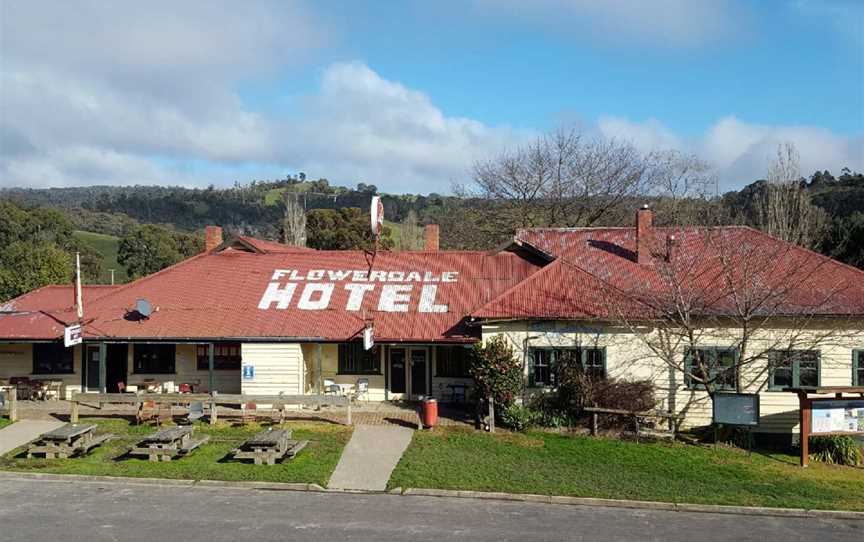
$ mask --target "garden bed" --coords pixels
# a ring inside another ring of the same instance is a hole
[[[210,436],[210,441],[188,456],[168,462],[154,463],[144,459],[130,458],[126,454],[130,447],[145,435],[155,431],[152,427],[131,425],[126,419],[87,419],[82,421],[98,424],[98,433],[112,433],[115,437],[97,448],[86,457],[67,459],[25,459],[20,449],[0,458],[0,470],[38,472],[64,474],[145,477],[198,480],[255,481],[326,484],[340,457],[343,449],[351,435],[352,429],[341,425],[313,422],[293,422],[283,426],[292,429],[294,438],[309,441],[308,446],[294,459],[272,466],[257,466],[244,462],[229,460],[231,450],[263,428],[257,424],[234,427],[222,422],[212,427],[208,424],[196,424],[196,435]]]
[[[750,456],[742,450],[722,446],[716,451],[711,447],[673,443],[637,443],[620,440],[540,432],[491,434],[453,428],[440,428],[429,432],[418,432],[391,477],[389,487],[470,490],[689,503],[864,511],[864,468],[814,464],[807,469],[799,468],[797,456],[782,453],[756,451]]]

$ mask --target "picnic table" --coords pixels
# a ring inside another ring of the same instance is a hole
[[[175,457],[187,455],[200,446],[208,441],[210,437],[206,435],[197,439],[193,438],[194,426],[179,426],[160,430],[149,435],[139,442],[128,453],[133,456],[146,456],[151,461],[169,461]]]
[[[68,423],[58,428],[41,435],[37,442],[28,447],[27,457],[32,458],[34,454],[44,454],[46,459],[53,459],[57,457],[63,459],[77,455],[85,455],[93,448],[108,440],[112,435],[108,434],[96,435],[94,430],[98,427],[94,424],[76,424]]]
[[[292,458],[307,445],[308,441],[291,440],[292,433],[290,429],[270,429],[258,433],[232,452],[235,459],[253,459],[254,465],[275,465],[276,461],[285,457]]]

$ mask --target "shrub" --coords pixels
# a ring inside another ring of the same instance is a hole
[[[522,431],[532,426],[539,424],[543,416],[542,413],[529,407],[517,404],[512,404],[501,411],[500,416],[500,420],[503,425],[516,431]]]
[[[559,409],[575,417],[581,416],[585,407],[591,406],[632,411],[647,411],[655,409],[657,405],[653,383],[648,380],[627,380],[611,378],[594,378],[583,370],[578,355],[567,353],[559,359],[559,371],[558,404]]]
[[[482,345],[475,345],[470,355],[470,373],[474,381],[474,390],[479,399],[494,398],[496,411],[502,412],[512,405],[522,389],[522,364],[516,357],[513,349],[504,337],[497,336],[488,340]]]
[[[862,461],[862,456],[861,445],[854,437],[843,435],[832,435],[828,436],[821,436],[811,437],[809,445],[810,447],[810,456],[813,460],[841,465],[858,466]]]

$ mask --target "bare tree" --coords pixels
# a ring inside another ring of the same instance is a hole
[[[719,200],[719,191],[717,179],[710,165],[693,154],[686,154],[676,150],[651,152],[646,158],[648,170],[646,174],[653,189],[653,194],[657,196],[654,205],[658,217],[662,217],[664,225],[703,225],[729,221]]]
[[[416,211],[410,210],[400,225],[400,236],[397,245],[397,250],[421,250],[424,246],[423,229],[419,226]]]
[[[767,183],[757,202],[757,226],[768,234],[792,243],[811,248],[818,245],[825,233],[828,221],[825,212],[811,203],[810,197],[800,173],[799,154],[794,144],[788,142],[778,146],[776,156],[769,165]]]
[[[495,159],[476,163],[474,167],[474,194],[462,191],[460,195],[474,195],[494,203],[495,212],[507,214],[515,227],[549,226],[589,226],[596,223],[605,214],[631,197],[646,192],[649,179],[646,173],[648,168],[645,158],[630,144],[599,138],[588,138],[576,131],[561,129],[540,137],[526,145],[503,153]]]
[[[307,237],[306,230],[306,216],[304,206],[300,201],[300,194],[293,190],[286,190],[283,194],[284,211],[282,232],[284,243],[294,246],[306,246]]]

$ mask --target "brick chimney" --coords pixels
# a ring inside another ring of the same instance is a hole
[[[425,250],[430,251],[439,251],[439,239],[440,235],[439,226],[435,224],[430,224],[425,226],[425,230],[424,234],[425,240]]]
[[[207,226],[205,229],[205,251],[208,253],[223,243],[223,232],[221,227],[217,226]]]
[[[643,205],[637,212],[636,221],[636,242],[637,260],[638,264],[648,264],[652,262],[652,256],[651,252],[654,234],[653,231],[653,212],[647,205]]]

